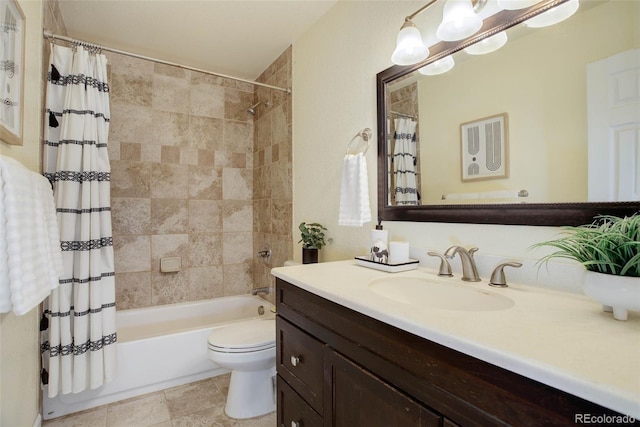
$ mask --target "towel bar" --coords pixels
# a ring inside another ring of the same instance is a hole
[[[357,154],[361,151],[363,155],[365,155],[369,147],[372,134],[372,130],[370,128],[366,128],[355,135],[350,141],[347,147],[346,152],[347,155],[352,154]],[[350,153],[350,150],[353,143],[358,137],[367,144],[366,145],[363,150],[359,150],[354,153]]]

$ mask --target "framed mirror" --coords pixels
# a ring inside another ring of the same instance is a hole
[[[517,10],[499,10],[484,18],[482,28],[474,35],[459,42],[439,42],[429,47],[431,53],[427,59],[415,65],[391,67],[377,74],[378,144],[378,215],[382,220],[555,226],[587,224],[600,214],[629,215],[640,210],[640,37],[640,3],[632,1],[606,0],[581,0],[579,9],[571,18],[553,26],[541,28],[526,25],[528,20],[567,2],[563,0],[543,0],[528,8]],[[473,54],[474,49],[504,31],[509,40],[499,49],[483,55]],[[450,59],[456,64],[442,75],[429,70]],[[403,174],[408,170],[416,179],[405,181]],[[413,148],[403,150],[403,143]]]

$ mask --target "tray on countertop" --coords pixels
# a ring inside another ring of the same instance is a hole
[[[355,258],[356,264],[365,267],[393,273],[398,272],[407,271],[415,269],[420,265],[418,260],[409,259],[409,261],[403,263],[393,264],[389,264],[381,263],[370,260],[368,256],[356,256]]]

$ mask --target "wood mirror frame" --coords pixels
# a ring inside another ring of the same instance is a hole
[[[514,11],[504,10],[484,20],[482,29],[471,37],[459,42],[441,42],[429,48],[431,53],[427,60],[411,66],[393,66],[377,74],[376,83],[377,89],[378,169],[378,216],[381,220],[388,221],[463,223],[550,226],[578,225],[591,223],[595,216],[603,214],[621,216],[630,215],[640,211],[640,202],[545,203],[515,204],[433,205],[407,206],[392,206],[388,204],[389,178],[387,160],[388,156],[386,140],[387,128],[387,108],[386,85],[391,82],[437,60],[461,50],[478,41],[507,29],[568,0],[545,0],[529,8]]]

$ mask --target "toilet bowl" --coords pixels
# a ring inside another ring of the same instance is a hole
[[[208,338],[208,354],[210,359],[220,367],[231,370],[231,376],[225,408],[225,413],[230,417],[239,419],[257,417],[274,411],[276,407],[275,381],[276,369],[276,354],[275,343],[276,335],[274,318],[266,318],[243,321],[219,328],[213,331]]]

